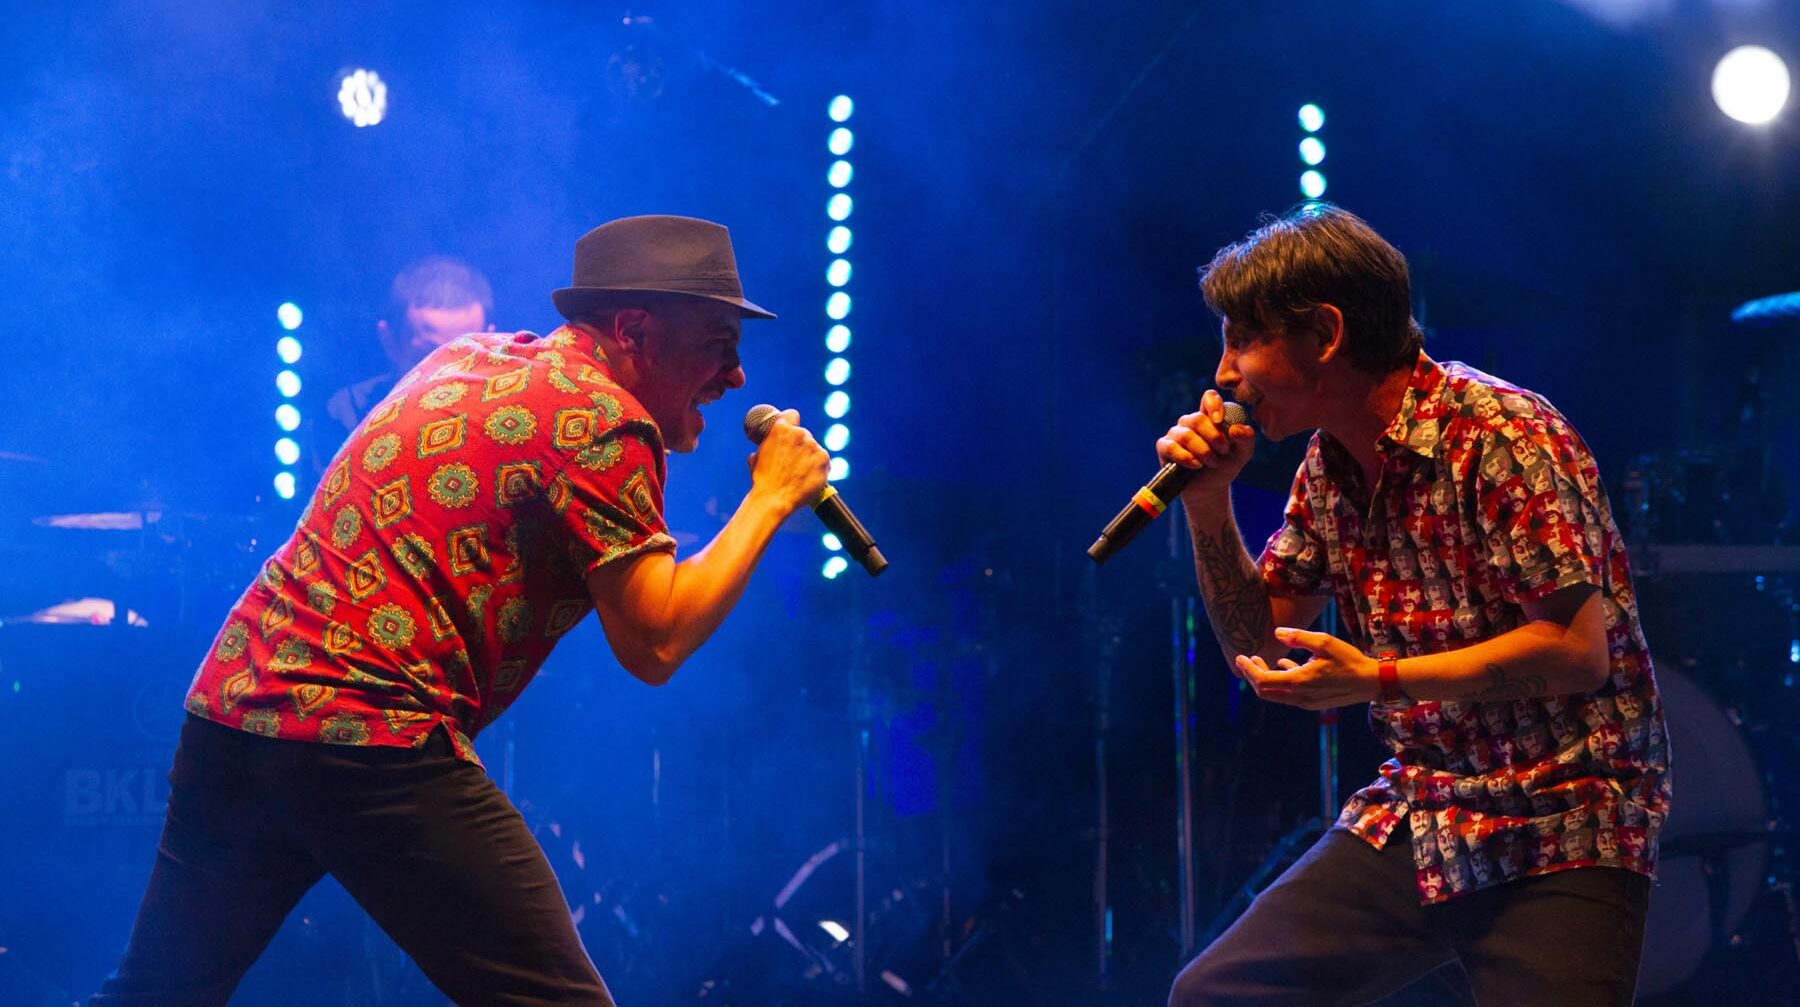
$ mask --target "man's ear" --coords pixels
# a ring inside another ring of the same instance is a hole
[[[649,313],[643,309],[634,307],[621,308],[614,314],[612,322],[612,333],[617,341],[638,351],[642,350],[649,333]]]
[[[1346,332],[1342,312],[1334,305],[1327,303],[1314,307],[1311,321],[1312,335],[1316,342],[1318,360],[1321,364],[1331,362],[1345,351]]]

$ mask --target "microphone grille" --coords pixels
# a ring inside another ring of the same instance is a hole
[[[748,439],[754,444],[760,444],[764,439],[778,418],[780,411],[771,404],[758,404],[747,412],[744,421],[744,431]]]
[[[1223,403],[1223,412],[1225,421],[1228,425],[1249,424],[1249,415],[1244,406],[1237,402],[1228,400]]]

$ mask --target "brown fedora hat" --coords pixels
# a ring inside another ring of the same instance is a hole
[[[600,225],[584,235],[576,242],[571,286],[554,290],[551,296],[557,312],[570,319],[596,304],[618,300],[620,294],[641,293],[669,294],[720,301],[739,307],[745,317],[773,319],[777,316],[744,298],[728,230],[719,224],[695,218],[663,215],[626,217]]]

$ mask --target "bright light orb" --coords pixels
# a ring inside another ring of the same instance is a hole
[[[283,437],[275,442],[274,449],[276,455],[281,464],[292,466],[298,461],[300,451],[298,444],[291,438]]]
[[[841,290],[830,295],[826,304],[827,316],[834,320],[843,320],[850,312],[852,304],[850,296]]]
[[[291,365],[298,362],[302,354],[302,347],[299,341],[291,336],[284,336],[276,343],[276,351],[279,358],[283,363]]]
[[[828,137],[828,149],[832,154],[841,157],[849,153],[854,144],[854,134],[848,128],[840,127],[831,131]]]
[[[1315,136],[1308,136],[1299,143],[1299,153],[1303,162],[1310,166],[1316,166],[1323,162],[1326,152],[1324,143]]]
[[[1327,185],[1325,177],[1322,173],[1315,170],[1307,170],[1300,178],[1300,189],[1305,196],[1310,199],[1319,199],[1326,190]]]
[[[846,383],[850,377],[851,369],[850,362],[844,357],[835,357],[827,363],[824,374],[826,382],[833,386],[840,386]]]
[[[841,160],[836,160],[830,167],[828,171],[828,183],[835,188],[843,188],[851,182],[855,171],[849,161]]]
[[[851,343],[851,331],[847,326],[840,324],[832,326],[828,331],[826,337],[826,346],[829,351],[836,354],[840,354],[846,351]]]
[[[840,419],[846,415],[850,408],[851,401],[848,393],[840,389],[830,393],[824,401],[824,410],[829,418]]]
[[[854,101],[846,95],[838,95],[831,100],[828,106],[828,114],[832,121],[841,123],[847,121],[854,112]]]
[[[827,532],[822,535],[822,543],[827,550],[832,551],[842,551],[842,545],[841,540],[833,533]]]
[[[826,560],[822,568],[822,575],[827,579],[835,579],[848,568],[848,562],[842,555],[834,555]]]
[[[827,279],[829,284],[834,287],[844,287],[849,281],[852,274],[852,267],[849,261],[841,258],[831,261],[827,271]]]
[[[292,499],[296,491],[296,481],[293,473],[286,471],[281,471],[273,479],[276,494],[282,499]]]
[[[848,460],[840,456],[830,458],[828,469],[828,481],[834,482],[846,479],[851,471]]]
[[[299,427],[301,420],[301,415],[298,409],[291,404],[284,403],[277,408],[275,412],[276,423],[280,429],[286,432],[293,432]]]
[[[845,226],[839,225],[832,228],[828,235],[827,246],[829,251],[836,255],[843,255],[851,246],[853,238],[851,230]]]
[[[833,423],[827,429],[823,439],[823,443],[827,450],[833,452],[842,451],[848,444],[850,437],[849,428],[843,423]]]
[[[292,302],[285,302],[278,307],[277,312],[278,321],[285,330],[292,331],[297,330],[303,322],[303,314],[300,308]]]
[[[344,75],[341,81],[338,98],[342,114],[359,128],[378,124],[384,119],[387,106],[387,86],[375,72],[365,69],[358,69]]]
[[[298,395],[301,389],[301,382],[299,377],[293,370],[283,370],[276,375],[276,386],[284,397],[292,398]]]
[[[1301,126],[1306,132],[1313,133],[1322,128],[1325,118],[1323,110],[1315,104],[1309,103],[1299,108],[1298,117]]]
[[[853,200],[848,194],[840,192],[835,194],[829,199],[827,207],[827,214],[833,221],[842,221],[848,218],[853,210]]]
[[[1731,50],[1716,65],[1711,82],[1712,94],[1718,107],[1728,116],[1745,124],[1760,125],[1771,121],[1782,111],[1790,92],[1791,82],[1788,68],[1777,54],[1762,46],[1746,45]]]

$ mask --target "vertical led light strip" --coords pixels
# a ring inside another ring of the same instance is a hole
[[[1324,162],[1326,150],[1323,140],[1317,135],[1325,123],[1325,114],[1317,104],[1308,103],[1300,108],[1298,114],[1299,122],[1305,134],[1299,144],[1298,150],[1302,162],[1306,167],[1299,179],[1299,186],[1303,195],[1309,200],[1320,200],[1327,189],[1327,180],[1319,166]]]
[[[296,304],[287,301],[278,307],[277,317],[284,334],[279,337],[275,345],[276,355],[282,367],[274,380],[281,399],[274,413],[279,435],[274,444],[274,452],[281,468],[274,477],[275,492],[280,499],[292,500],[297,492],[297,478],[294,470],[300,460],[301,450],[293,435],[301,424],[301,415],[294,401],[301,391],[301,380],[296,367],[302,355],[302,344],[295,334],[303,322],[303,314]]]
[[[825,273],[829,291],[824,308],[829,324],[824,343],[829,354],[823,375],[828,389],[822,406],[830,422],[824,432],[822,443],[831,455],[828,480],[836,483],[849,478],[850,464],[844,453],[851,437],[846,419],[852,406],[848,386],[852,368],[847,353],[851,344],[850,315],[853,301],[848,290],[854,271],[849,254],[854,239],[848,222],[855,206],[849,189],[855,172],[848,156],[854,145],[854,134],[847,124],[855,110],[852,98],[839,94],[828,103],[827,113],[832,124],[826,146],[833,158],[826,174],[831,192],[826,205],[829,228],[825,245],[830,255]],[[829,553],[821,572],[828,579],[835,579],[849,567],[838,538],[827,532],[822,541]]]

